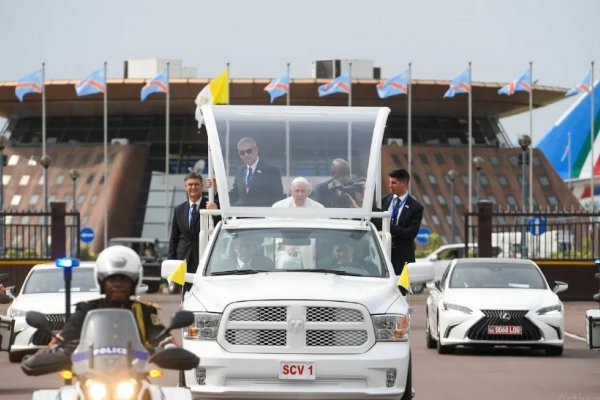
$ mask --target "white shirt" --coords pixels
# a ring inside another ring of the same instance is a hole
[[[299,206],[295,204],[293,197],[289,197],[274,203],[272,207],[281,208],[325,208],[322,204],[309,198],[306,199],[303,206]]]

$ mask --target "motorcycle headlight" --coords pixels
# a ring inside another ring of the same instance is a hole
[[[555,305],[549,306],[538,309],[537,312],[538,315],[544,315],[553,312],[562,312],[562,306],[561,304],[557,304]]]
[[[472,310],[469,308],[465,306],[455,304],[451,303],[443,302],[443,310],[446,311],[450,310],[455,311],[456,311],[467,314],[472,314]]]
[[[407,341],[409,337],[409,324],[408,317],[401,314],[393,315],[373,315],[372,319],[375,331],[375,335],[376,341]]]
[[[85,386],[85,390],[89,396],[93,400],[101,400],[105,399],[107,394],[107,390],[106,385],[102,382],[90,379],[86,381]]]
[[[201,340],[216,340],[220,323],[221,315],[220,313],[216,313],[194,312],[195,320],[194,324],[184,329],[183,334],[184,339]]]
[[[136,392],[137,384],[133,378],[128,380],[122,381],[117,384],[115,388],[115,395],[116,399],[121,400],[128,400],[134,397]]]

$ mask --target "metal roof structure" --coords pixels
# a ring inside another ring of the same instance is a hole
[[[444,80],[412,80],[412,112],[414,116],[467,116],[467,96],[462,94],[450,99],[442,98],[451,81]],[[46,85],[46,112],[48,117],[61,116],[97,116],[103,113],[103,94],[77,97],[74,88],[77,80],[47,80]],[[108,115],[152,115],[164,113],[164,95],[154,94],[144,102],[140,102],[140,92],[147,79],[108,79]],[[528,111],[529,95],[525,92],[518,92],[511,96],[498,95],[498,90],[505,84],[493,82],[473,82],[473,116],[502,118]],[[293,79],[290,83],[291,105],[334,106],[347,106],[349,97],[345,94],[336,94],[318,98],[318,86],[329,81],[324,79]],[[41,116],[41,95],[29,93],[21,104],[15,96],[15,82],[0,82],[0,117],[11,118]],[[378,98],[375,86],[380,81],[373,79],[354,79],[352,87],[352,105],[391,107],[392,116],[406,114],[406,96],[396,96],[385,99]],[[170,79],[170,107],[172,115],[193,115],[195,108],[194,100],[201,89],[208,83],[209,79],[195,79]],[[230,84],[230,105],[269,105],[269,95],[263,90],[271,79],[231,79]],[[539,108],[564,99],[565,88],[534,85],[533,108]],[[273,104],[285,104],[285,97],[280,97]]]

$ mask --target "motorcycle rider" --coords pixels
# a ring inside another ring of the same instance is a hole
[[[105,308],[117,308],[128,309],[132,311],[139,331],[141,340],[145,347],[152,353],[157,346],[167,347],[171,344],[175,345],[175,340],[171,336],[160,338],[155,338],[164,328],[158,316],[155,305],[133,299],[137,287],[141,284],[143,270],[141,261],[138,254],[130,248],[122,245],[114,245],[106,248],[97,257],[95,272],[97,281],[100,287],[100,292],[106,296],[97,299],[78,303],[75,311],[66,322],[60,335],[66,344],[80,338],[82,326],[88,311]],[[54,339],[49,346],[55,346],[59,342]]]

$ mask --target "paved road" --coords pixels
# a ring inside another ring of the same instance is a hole
[[[589,350],[585,342],[573,337],[585,335],[585,309],[598,307],[593,302],[565,302],[567,330],[576,336],[566,338],[565,351],[562,357],[546,357],[542,351],[494,349],[485,351],[459,350],[454,355],[441,355],[425,347],[424,331],[425,323],[425,295],[417,295],[410,298],[414,309],[411,328],[414,370],[413,377],[417,399],[474,400],[526,399],[531,400],[600,400],[600,382],[597,377],[600,364],[600,353]],[[34,388],[53,388],[61,385],[60,379],[55,375],[34,378],[26,377],[20,370],[19,365],[9,363],[6,353],[0,353],[0,400],[21,400],[30,399]],[[179,303],[178,295],[144,295],[144,299],[162,304],[161,317],[165,322],[177,308]],[[177,373],[169,372],[154,382],[164,385],[175,385]],[[0,306],[0,313],[4,313],[6,307]]]

